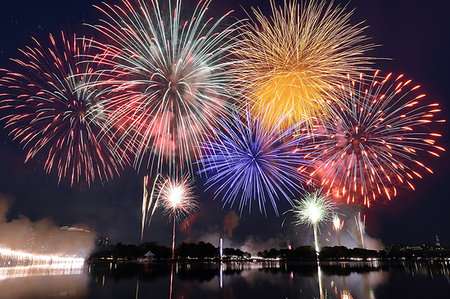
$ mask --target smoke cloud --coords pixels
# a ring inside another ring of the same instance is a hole
[[[252,254],[252,255],[256,255],[259,251],[266,250],[268,250],[272,248],[283,248],[282,244],[286,242],[280,237],[271,238],[264,240],[250,236],[245,240],[244,244],[240,247],[242,251],[248,252]]]
[[[90,230],[83,224],[76,224],[72,226],[65,226],[59,227],[49,219],[44,219],[34,222],[22,215],[18,218],[7,222],[7,216],[12,200],[0,194],[0,247],[36,254],[49,255],[67,255],[84,257],[88,256],[94,245],[96,233]]]
[[[223,220],[223,231],[229,239],[230,238],[232,237],[232,233],[235,228],[238,227],[239,223],[239,217],[235,211],[234,210],[230,210],[232,211],[229,211]]]
[[[10,206],[13,200],[10,197],[0,194],[0,223],[6,222],[6,216],[9,210],[9,206]]]

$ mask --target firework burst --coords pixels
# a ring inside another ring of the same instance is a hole
[[[322,194],[320,190],[315,191],[307,194],[300,200],[294,200],[294,206],[292,210],[291,210],[294,214],[294,224],[299,225],[318,226],[330,220],[331,220],[331,213],[333,210],[335,205],[331,200],[329,196]]]
[[[188,176],[184,176],[183,178],[170,178],[164,179],[160,182],[159,187],[159,195],[161,203],[163,209],[165,214],[175,221],[180,221],[184,219],[196,211],[198,207],[197,203],[193,194],[193,188],[192,181],[190,181]]]
[[[203,143],[201,147],[204,154],[198,162],[202,166],[199,173],[207,175],[206,183],[210,189],[214,186],[216,198],[220,195],[225,204],[234,205],[235,201],[239,199],[239,207],[241,211],[247,205],[250,213],[253,200],[257,202],[260,212],[266,213],[266,204],[270,203],[277,215],[277,200],[281,198],[285,199],[292,205],[291,197],[297,192],[302,191],[301,183],[308,179],[307,174],[302,172],[308,165],[299,154],[293,152],[305,141],[302,133],[303,123],[301,122],[281,132],[273,128],[270,129],[258,119],[253,119],[248,111],[243,118],[235,114],[231,120],[222,120],[221,129],[208,138],[208,142]]]
[[[162,206],[166,215],[173,219],[173,229],[172,252],[172,259],[174,259],[176,224],[176,222],[186,218],[197,210],[198,206],[193,193],[192,181],[190,181],[188,176],[185,176],[180,179],[178,177],[165,179],[159,185],[159,191],[161,198]]]
[[[333,106],[335,118],[325,121],[315,129],[313,142],[302,149],[309,153],[307,159],[311,159],[316,168],[311,175],[319,180],[321,185],[336,198],[344,198],[347,203],[362,203],[369,207],[372,201],[378,198],[390,199],[397,195],[397,186],[403,186],[414,189],[412,180],[422,177],[421,170],[432,173],[432,170],[419,160],[426,153],[436,157],[445,149],[436,144],[436,138],[442,136],[428,128],[433,122],[444,122],[435,118],[435,114],[441,111],[438,103],[429,104],[423,103],[424,94],[417,93],[419,86],[406,79],[401,75],[396,78],[390,74],[383,78],[376,72],[374,76],[367,79],[360,75],[356,81],[350,77],[335,90],[336,95],[342,99],[339,105]]]
[[[335,204],[331,201],[330,197],[321,193],[321,189],[307,194],[300,200],[294,200],[294,207],[290,211],[294,213],[294,218],[293,225],[302,225],[312,226],[314,230],[315,249],[318,257],[319,251],[318,237],[317,234],[318,226],[330,220],[331,220],[332,211],[334,210]]]
[[[144,166],[156,172],[163,170],[172,174],[187,171],[193,173],[191,161],[195,161],[198,155],[198,143],[203,140],[204,133],[211,130],[219,118],[230,114],[231,100],[235,95],[233,86],[235,70],[231,68],[230,49],[236,45],[232,37],[237,25],[223,26],[223,21],[229,13],[217,19],[205,17],[211,0],[199,1],[190,18],[182,18],[181,1],[138,0],[134,1],[123,0],[120,6],[103,5],[97,8],[107,16],[100,25],[92,26],[111,41],[96,43],[95,47],[102,51],[103,55],[97,59],[103,67],[99,72],[101,79],[94,84],[104,86],[109,98],[102,103],[111,114],[109,127],[120,128],[122,135],[119,145],[128,148],[136,154],[134,164],[137,169]],[[165,3],[162,8],[159,3]]]
[[[285,117],[281,125],[286,127],[306,118],[323,118],[328,112],[329,102],[333,100],[329,88],[335,84],[348,73],[356,74],[360,71],[367,70],[372,58],[365,57],[364,53],[373,48],[373,45],[366,43],[367,39],[362,33],[365,28],[358,25],[350,25],[350,18],[353,12],[346,12],[344,7],[334,7],[332,2],[328,6],[324,1],[305,1],[304,5],[294,1],[285,1],[283,7],[277,7],[272,0],[272,16],[269,18],[263,15],[261,11],[253,8],[254,18],[253,22],[243,27],[242,42],[235,51],[241,62],[237,64],[248,83],[245,87],[247,96],[253,100],[253,111],[256,115],[263,113],[265,121],[272,125],[277,124],[280,118]]]
[[[27,152],[25,162],[38,157],[45,160],[44,169],[49,173],[55,171],[60,181],[64,178],[69,178],[71,185],[85,180],[89,184],[96,178],[103,180],[107,180],[113,177],[127,162],[126,156],[113,149],[114,139],[108,134],[103,134],[102,138],[97,137],[106,116],[100,108],[94,104],[100,100],[100,93],[98,89],[85,87],[94,79],[92,65],[86,64],[80,64],[80,55],[86,54],[91,42],[87,40],[77,40],[76,36],[68,37],[61,32],[61,40],[50,35],[51,47],[42,46],[38,41],[34,39],[34,45],[21,50],[24,57],[20,59],[13,59],[19,70],[13,71],[6,71],[6,75],[2,77],[0,83],[7,90],[1,96],[0,108],[8,114],[2,119],[6,121],[5,128],[9,130],[14,140],[18,140]]]

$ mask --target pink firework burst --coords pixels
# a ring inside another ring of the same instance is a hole
[[[44,46],[34,38],[34,44],[21,51],[23,58],[11,60],[16,63],[16,70],[4,70],[5,74],[0,80],[1,85],[5,91],[1,95],[0,108],[5,115],[2,119],[6,122],[5,127],[13,138],[22,144],[26,152],[25,162],[34,159],[44,159],[44,168],[47,173],[56,172],[59,182],[64,178],[69,178],[71,185],[84,181],[90,184],[96,179],[107,180],[118,174],[119,170],[126,164],[127,158],[123,151],[119,151],[111,134],[99,134],[107,115],[97,103],[100,99],[101,90],[88,87],[88,83],[94,80],[92,64],[80,64],[81,60],[80,56],[86,53],[90,45],[90,40],[78,39],[75,35],[69,37],[62,33],[59,39],[50,35],[50,47]]]

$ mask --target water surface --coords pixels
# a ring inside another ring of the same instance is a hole
[[[82,269],[67,269],[63,270],[31,268],[0,268],[0,298],[14,299],[19,298],[84,298],[88,299],[119,298],[206,298],[246,298],[375,298],[379,299],[392,298],[450,298],[450,263],[446,262],[370,263],[323,263],[319,269],[314,263],[299,263],[268,262],[264,263],[197,263],[153,264],[149,265],[105,263],[87,265]]]

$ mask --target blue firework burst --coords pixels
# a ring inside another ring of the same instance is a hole
[[[201,174],[207,174],[206,185],[215,189],[215,197],[221,197],[225,205],[229,204],[232,206],[238,201],[240,212],[247,206],[250,213],[253,204],[257,203],[260,212],[266,214],[266,206],[269,202],[278,216],[277,202],[281,199],[286,200],[292,205],[292,197],[295,193],[303,191],[302,185],[308,178],[305,169],[310,165],[295,151],[306,141],[307,135],[303,133],[303,121],[281,131],[277,130],[275,126],[268,127],[257,118],[253,118],[248,111],[242,118],[235,113],[231,120],[222,120],[220,130],[209,136],[208,141],[201,144],[202,156],[198,162]]]

